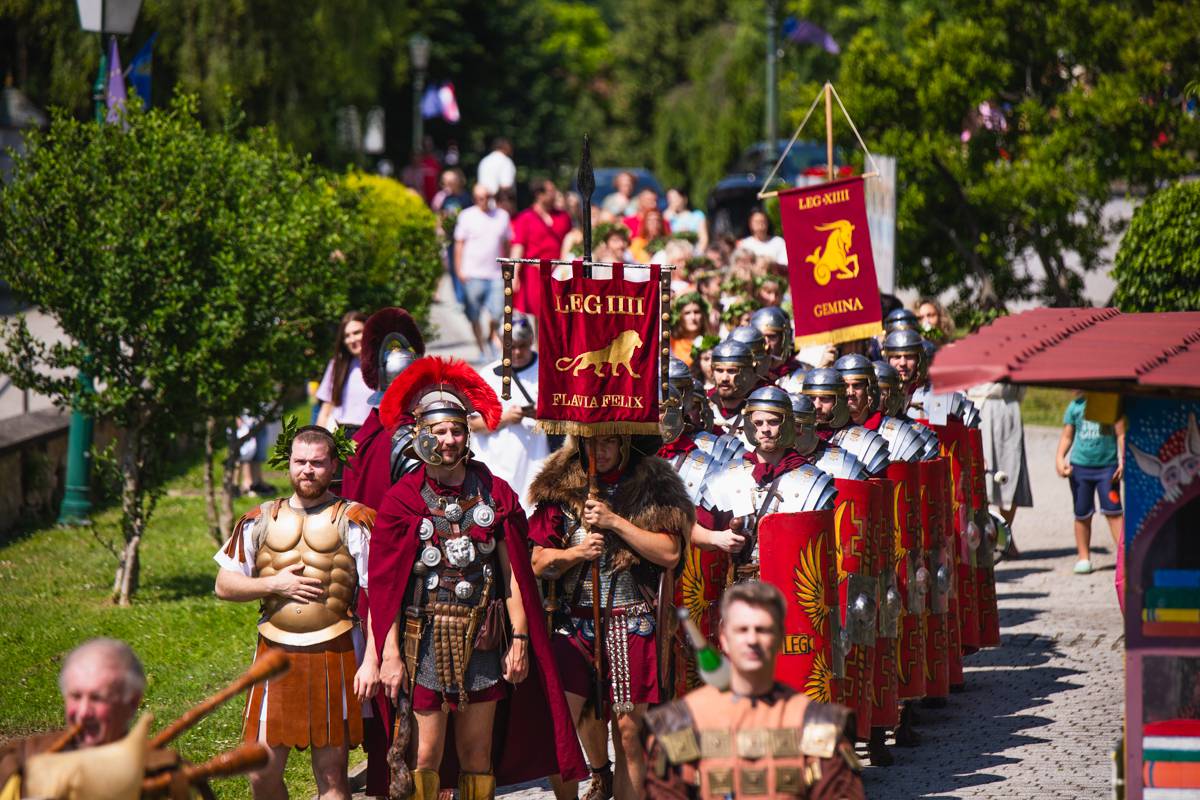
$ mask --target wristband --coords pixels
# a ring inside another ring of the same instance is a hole
[[[522,633],[515,633],[512,635],[512,639],[517,640],[522,640],[528,642],[529,640],[529,635]]]

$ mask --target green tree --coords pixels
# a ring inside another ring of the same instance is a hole
[[[114,589],[115,601],[126,606],[137,588],[139,547],[161,491],[173,444],[180,434],[197,431],[208,417],[230,416],[278,394],[282,384],[305,372],[314,338],[343,306],[347,276],[329,255],[339,247],[347,219],[333,192],[318,181],[312,170],[265,133],[239,143],[226,133],[206,133],[197,119],[195,102],[183,97],[166,110],[130,115],[128,128],[81,123],[57,112],[49,132],[32,138],[28,154],[17,161],[13,182],[0,196],[0,275],[17,294],[55,319],[66,340],[52,345],[34,339],[21,316],[9,322],[0,335],[0,369],[19,386],[33,388],[65,406],[73,401],[74,372],[85,369],[97,379],[98,391],[79,400],[80,410],[112,422],[120,430],[117,459],[121,480],[122,532]]]
[[[1118,284],[1113,303],[1124,312],[1190,311],[1200,310],[1200,182],[1180,182],[1158,191],[1136,210],[1117,253],[1113,275]]]
[[[349,290],[349,307],[369,312],[384,306],[398,305],[409,311],[419,323],[425,322],[437,282],[444,270],[437,235],[437,219],[417,194],[397,181],[386,177],[353,172],[344,177],[344,185],[353,195],[357,205],[355,238],[349,249],[353,273],[356,277]]]
[[[1190,152],[1200,141],[1200,128],[1178,103],[1182,76],[1194,73],[1199,63],[1194,46],[1200,23],[1185,3],[1048,3],[1032,12],[1028,2],[927,1],[885,8],[869,2],[859,6],[858,27],[840,63],[837,87],[870,147],[899,156],[897,240],[900,283],[932,294],[956,287],[962,301],[991,308],[1027,296],[1063,305],[1079,301],[1083,273],[1099,266],[1106,233],[1100,214],[1116,180],[1136,189],[1186,171]],[[1021,269],[1027,254],[1035,255],[1046,273],[1040,280]],[[1068,253],[1076,254],[1080,267],[1069,267]],[[853,144],[843,125],[840,143]]]

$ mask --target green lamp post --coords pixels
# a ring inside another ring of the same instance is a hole
[[[81,369],[77,378],[76,401],[73,405],[69,430],[65,492],[58,519],[59,524],[87,524],[91,508],[90,489],[92,458],[91,450],[94,427],[94,419],[81,411],[79,399],[94,392],[93,379],[86,369]],[[132,31],[141,7],[141,0],[76,0],[82,29],[101,33],[101,55],[98,72],[93,85],[94,112],[97,124],[104,124],[106,116],[106,84],[109,64],[103,45],[104,34],[127,35]]]

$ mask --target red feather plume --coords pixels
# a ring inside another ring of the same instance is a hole
[[[495,430],[501,417],[501,404],[494,390],[463,360],[429,356],[417,360],[401,373],[387,389],[379,407],[381,421],[387,430],[394,430],[405,417],[409,416],[420,398],[439,387],[451,392],[464,402],[469,412],[479,412],[489,430]]]

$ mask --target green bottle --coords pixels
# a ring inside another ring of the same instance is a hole
[[[730,680],[730,669],[728,663],[719,652],[705,637],[685,608],[678,608],[677,613],[680,623],[686,632],[694,651],[700,677],[705,683],[723,691],[729,688]]]

